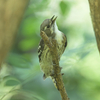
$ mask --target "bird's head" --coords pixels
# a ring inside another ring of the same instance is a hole
[[[55,25],[57,17],[54,16],[50,19],[48,19],[44,20],[40,27],[40,32],[43,31],[48,35],[46,36],[50,36],[49,37],[53,35],[55,32],[55,27],[56,23]]]

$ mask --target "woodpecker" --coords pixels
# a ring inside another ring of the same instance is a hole
[[[43,31],[45,32],[49,39],[51,38],[56,40],[57,42],[57,51],[59,59],[59,61],[62,54],[63,54],[67,45],[67,39],[65,34],[58,30],[58,28],[56,22],[57,17],[53,16],[52,18],[44,20],[41,25],[40,28],[40,32]],[[48,47],[44,42],[43,39],[41,39],[38,47],[38,54],[40,66],[42,71],[43,71],[44,75],[43,74],[43,79],[45,79],[49,76],[53,77],[51,76],[54,74],[53,67],[52,57]]]

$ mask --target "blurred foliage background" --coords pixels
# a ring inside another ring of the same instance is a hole
[[[44,81],[42,77],[43,73],[40,69],[38,58],[37,50],[39,42],[41,38],[39,34],[40,34],[40,26],[43,21],[47,18],[51,18],[54,15],[58,16],[57,20],[57,24],[59,29],[60,30],[66,34],[68,41],[68,45],[63,55],[62,56],[60,63],[61,67],[63,67],[62,72],[63,74],[64,72],[63,80],[70,100],[100,100],[100,62],[99,64],[100,60],[99,52],[98,52],[95,38],[93,30],[90,16],[89,5],[87,0],[30,0],[30,2],[24,16],[21,24],[14,44],[11,50],[6,59],[6,63],[4,64],[0,74],[0,100],[61,100],[60,94],[59,93],[55,88],[50,78],[48,78]]]

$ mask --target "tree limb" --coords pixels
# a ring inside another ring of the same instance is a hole
[[[49,40],[48,36],[46,35],[44,31],[43,30],[40,34],[45,44],[48,46],[52,56],[53,67],[54,71],[54,77],[56,81],[57,88],[58,88],[62,98],[62,100],[69,100],[68,96],[66,92],[62,78],[61,69],[59,66],[59,60],[57,52],[57,41],[53,39]]]

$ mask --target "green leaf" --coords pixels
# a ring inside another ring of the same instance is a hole
[[[7,62],[12,65],[16,67],[25,68],[29,68],[30,67],[30,63],[23,57],[20,55],[14,53],[10,53],[7,58]]]
[[[27,51],[31,49],[36,46],[37,46],[38,41],[37,37],[34,36],[34,39],[33,37],[28,39],[25,39],[20,42],[18,46],[22,51]]]
[[[21,26],[22,26],[21,30],[21,34],[22,32],[23,36],[30,37],[31,35],[31,37],[35,34],[36,34],[37,31],[39,31],[39,19],[36,18],[38,17],[30,16],[24,20]]]
[[[9,77],[5,80],[4,85],[9,86],[14,86],[20,84],[20,81],[17,79],[13,77]]]
[[[67,2],[61,1],[59,5],[62,13],[64,16],[66,14],[68,6],[66,3]]]

